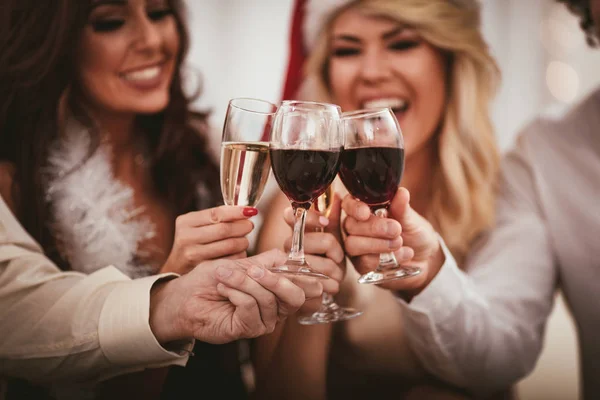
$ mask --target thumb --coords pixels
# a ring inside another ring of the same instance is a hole
[[[399,188],[390,205],[389,209],[390,213],[396,220],[402,224],[410,210],[410,195],[409,191],[404,187]]]

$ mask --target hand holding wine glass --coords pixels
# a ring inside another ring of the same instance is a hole
[[[339,123],[341,111],[338,106],[324,103],[293,101],[285,101],[279,108],[276,114],[271,137],[270,150],[273,172],[280,188],[290,201],[294,210],[295,220],[291,250],[287,261],[284,265],[274,268],[274,272],[327,278],[327,276],[312,269],[306,260],[304,253],[304,234],[306,213],[315,199],[327,189],[334,179],[338,171],[340,155],[343,145],[343,137],[339,129]]]
[[[328,292],[324,288],[321,305],[315,312],[307,316],[300,316],[298,320],[300,324],[307,325],[336,322],[351,319],[361,315],[362,311],[347,307],[343,307],[337,304],[334,299],[333,294]],[[328,189],[313,203],[313,208],[322,215],[329,219],[332,216],[327,227],[329,231],[333,228],[338,234],[334,238],[336,247],[340,247],[338,241],[342,241],[339,235],[340,229],[339,225],[340,221],[341,207],[340,200],[334,190],[334,183],[328,187]],[[321,233],[325,232],[324,226],[318,226],[315,231]],[[345,255],[339,260],[333,260],[339,264],[345,263]],[[325,238],[318,238],[322,243]],[[334,210],[334,206],[336,209],[334,215],[331,214]],[[307,251],[310,252],[309,248],[307,244]],[[342,264],[342,269],[346,266]],[[330,248],[335,246],[329,246]]]
[[[345,136],[345,146],[342,156],[339,176],[351,195],[368,205],[375,216],[386,219],[388,212],[388,208],[398,189],[402,177],[404,166],[404,144],[401,130],[392,110],[387,108],[374,110],[361,110],[342,114],[342,125]],[[379,262],[376,269],[362,275],[359,279],[359,283],[380,283],[391,280],[396,280],[418,275],[422,271],[419,267],[399,265],[393,252],[380,253]]]
[[[348,195],[343,199],[342,206],[347,214],[344,226],[347,233],[344,241],[346,250],[352,261],[354,267],[361,274],[365,274],[375,269],[379,262],[379,255],[375,252],[382,251],[391,243],[395,243],[392,249],[399,263],[409,262],[413,266],[417,266],[422,269],[422,273],[410,279],[402,280],[391,280],[383,282],[378,286],[397,292],[402,292],[406,299],[416,295],[428,285],[438,272],[444,261],[444,256],[437,233],[430,222],[410,207],[410,193],[404,188],[399,188],[389,207],[389,218],[380,218],[370,215],[370,209],[366,204]]]

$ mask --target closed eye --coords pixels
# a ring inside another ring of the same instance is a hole
[[[154,21],[158,21],[164,19],[164,18],[173,14],[173,10],[169,8],[165,8],[165,9],[149,11],[148,13],[148,17],[152,20]]]
[[[121,19],[107,19],[103,20],[99,20],[91,22],[92,27],[94,31],[99,32],[110,32],[115,31],[121,28],[125,23],[125,21]]]
[[[396,50],[401,51],[411,49],[415,47],[419,46],[420,42],[412,40],[403,40],[399,41],[395,41],[388,45],[388,48],[392,50]]]
[[[346,57],[350,56],[359,55],[361,52],[361,50],[357,48],[335,48],[337,49],[333,49],[332,54],[334,57]]]

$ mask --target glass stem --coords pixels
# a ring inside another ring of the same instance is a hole
[[[289,255],[289,259],[303,264],[305,263],[304,247],[303,245],[305,224],[306,214],[306,210],[302,207],[294,207],[295,222],[293,232],[292,241],[292,245],[291,250]]]
[[[381,253],[380,256],[379,265],[376,270],[380,272],[389,268],[390,267],[397,267],[398,265],[397,261],[393,252],[386,253]],[[380,208],[375,211],[375,216],[382,218],[387,218],[388,212],[386,208]]]
[[[334,299],[332,295],[328,293],[324,292],[323,291],[322,298],[322,303],[321,303],[324,308],[328,308],[328,306],[334,303]]]

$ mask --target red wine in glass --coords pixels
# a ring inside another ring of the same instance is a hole
[[[271,149],[270,153],[274,175],[281,189],[291,201],[293,206],[309,209],[313,201],[327,189],[336,176],[339,166],[341,149],[333,150],[310,150],[288,149]]]
[[[404,167],[404,149],[392,147],[367,147],[344,150],[341,155],[340,178],[350,193],[356,198],[370,206],[373,212],[379,208],[387,206],[393,198],[401,181]]]
[[[369,206],[373,214],[383,218],[387,217],[387,209],[398,189],[404,169],[404,145],[402,133],[397,120],[392,110],[388,108],[383,109],[361,110],[342,114],[342,125],[345,138],[345,146],[342,152],[339,177],[351,195]],[[379,283],[418,275],[422,270],[417,267],[399,265],[393,252],[380,254],[380,259],[377,268],[361,276],[358,281],[362,283]]]
[[[271,133],[270,154],[273,173],[280,188],[289,199],[294,210],[295,221],[293,230],[291,251],[285,264],[271,268],[272,272],[325,278],[329,277],[311,268],[305,257],[303,243],[306,218],[306,214],[315,199],[324,192],[334,179],[338,172],[341,152],[344,137],[340,128],[340,119],[341,111],[339,106],[333,104],[301,101],[283,101],[276,113]]]

